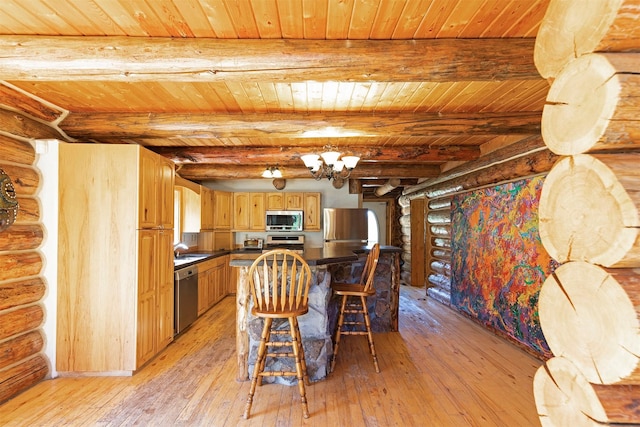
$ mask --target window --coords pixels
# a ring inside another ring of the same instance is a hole
[[[376,214],[372,210],[368,210],[368,244],[374,244],[379,242],[379,223]]]
[[[181,224],[181,192],[178,190],[174,190],[174,234],[173,238],[174,242],[173,243],[174,245],[181,242],[181,233],[182,229]]]

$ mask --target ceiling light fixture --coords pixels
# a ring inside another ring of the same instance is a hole
[[[344,156],[339,152],[327,145],[324,152],[319,155],[315,154],[309,154],[301,156],[301,159],[309,170],[315,180],[319,180],[326,176],[329,180],[337,178],[347,179],[357,164],[360,158],[356,156]]]
[[[276,166],[268,166],[262,174],[263,179],[264,178],[282,178],[282,174],[278,167]]]

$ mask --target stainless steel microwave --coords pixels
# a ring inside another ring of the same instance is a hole
[[[280,211],[272,210],[266,210],[266,231],[303,231],[303,211],[299,210],[284,210]]]

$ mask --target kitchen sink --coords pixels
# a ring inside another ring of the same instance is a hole
[[[193,260],[196,259],[200,259],[205,258],[209,256],[208,254],[182,254],[177,256],[174,258],[178,260],[181,259],[189,259]]]
[[[210,256],[209,254],[182,254],[174,258],[174,266],[176,267],[204,259]]]

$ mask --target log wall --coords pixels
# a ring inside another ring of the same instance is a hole
[[[51,372],[50,363],[44,352],[46,337],[42,329],[46,315],[43,299],[47,291],[47,285],[42,275],[42,270],[45,260],[40,249],[46,234],[41,219],[42,209],[39,194],[41,176],[35,165],[36,155],[32,141],[43,138],[66,139],[54,123],[66,112],[49,105],[42,104],[39,100],[30,98],[10,85],[0,81],[0,167],[12,180],[19,205],[16,221],[12,226],[0,233],[0,404],[46,378]]]
[[[406,225],[414,221],[425,221],[425,271],[428,295],[442,303],[450,305],[451,279],[451,203],[453,195],[473,191],[484,187],[543,174],[549,171],[559,156],[546,148],[540,136],[533,136],[511,146],[505,147],[479,159],[462,165],[439,177],[406,189],[400,199],[404,214],[403,220]],[[408,206],[415,198],[425,198],[427,204],[423,218],[412,218]],[[403,227],[403,237],[405,252],[402,259],[410,259],[411,239],[417,236],[411,236],[409,227]],[[404,264],[402,273],[404,277],[411,278],[411,265]]]
[[[400,273],[401,283],[407,285],[412,285],[412,240],[411,217],[411,200],[407,197],[402,196],[398,200],[398,204],[400,207],[400,216],[398,222],[400,226],[401,244],[402,249],[401,260],[401,269]]]
[[[536,66],[552,83],[542,117],[543,139],[550,150],[563,156],[553,167],[544,183],[540,203],[540,232],[543,246],[562,265],[543,284],[539,299],[539,312],[541,328],[554,355],[535,375],[533,387],[541,425],[569,425],[640,424],[640,242],[640,129],[637,118],[640,101],[638,95],[640,67],[640,0],[592,0],[587,8],[581,0],[552,0],[540,28],[535,49]]]
[[[427,278],[429,285],[427,295],[447,305],[450,305],[451,289],[451,201],[452,197],[443,197],[431,199],[427,202],[426,223],[427,261]]]
[[[39,174],[33,165],[35,160],[35,151],[30,143],[0,135],[0,166],[9,176],[13,182],[19,204],[19,208],[16,221],[11,227],[0,233],[0,321],[0,402],[4,401],[45,378],[49,371],[48,361],[44,354],[44,335],[41,329],[45,315],[45,311],[41,301],[45,294],[46,286],[40,274],[44,260],[38,250],[43,240],[44,230],[40,220],[40,207],[37,197],[39,182]]]

